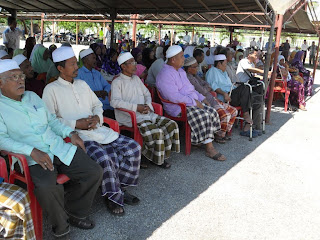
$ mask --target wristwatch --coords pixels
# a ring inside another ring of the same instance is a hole
[[[72,131],[71,133],[70,131],[69,138],[70,138],[75,134],[79,135],[78,134],[78,132],[76,131]]]

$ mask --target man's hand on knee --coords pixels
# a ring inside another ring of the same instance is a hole
[[[54,169],[54,167],[50,158],[48,154],[39,150],[35,148],[34,148],[30,155],[33,159],[35,161],[40,165],[41,165],[43,169],[47,170],[48,168],[51,171],[55,170]]]

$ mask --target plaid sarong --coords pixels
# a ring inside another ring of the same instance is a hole
[[[19,239],[36,240],[35,235],[30,206],[30,201],[28,193],[23,189],[15,185],[6,183],[1,183],[0,186],[0,239]]]
[[[86,141],[84,142],[87,152],[87,154],[103,168],[103,177],[101,185],[102,191],[102,196],[106,196],[110,200],[123,207],[124,194],[123,189],[128,186],[135,186],[137,185],[140,167],[141,153],[141,148],[139,144],[131,138],[121,135],[120,134],[118,139],[108,144],[102,145],[94,141]]]
[[[179,128],[176,122],[167,118],[159,115],[156,119],[155,124],[150,121],[143,121],[138,123],[138,127],[143,139],[144,145],[143,143],[142,153],[145,157],[154,163],[158,165],[162,165],[165,159],[169,158],[171,151],[180,152]]]
[[[217,135],[221,137],[224,137],[226,132],[232,131],[231,130],[233,125],[238,114],[238,112],[236,108],[231,106],[231,105],[224,103],[220,101],[216,101],[219,103],[215,105],[214,108],[217,112],[219,115],[221,128],[218,132]]]
[[[190,126],[191,130],[191,143],[194,144],[200,144],[204,142],[205,140],[210,139],[214,140],[214,134],[220,130],[220,121],[219,116],[216,110],[212,107],[211,107],[204,104],[203,103],[204,109],[199,108],[195,106],[188,106],[187,109],[187,114],[188,122]]]

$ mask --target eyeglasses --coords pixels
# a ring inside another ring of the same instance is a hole
[[[137,65],[137,62],[135,61],[131,61],[133,62],[128,62],[125,64],[130,65]]]
[[[18,75],[14,75],[10,77],[7,78],[8,80],[18,82],[20,80],[24,80],[26,76],[25,74],[20,74]]]

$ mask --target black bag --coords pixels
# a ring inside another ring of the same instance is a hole
[[[262,84],[259,83],[260,79],[252,75],[251,72],[247,73],[249,72],[240,65],[241,67],[244,71],[249,77],[248,85],[249,83],[252,87],[252,90],[257,93],[260,94],[264,93],[263,92],[263,89]]]

